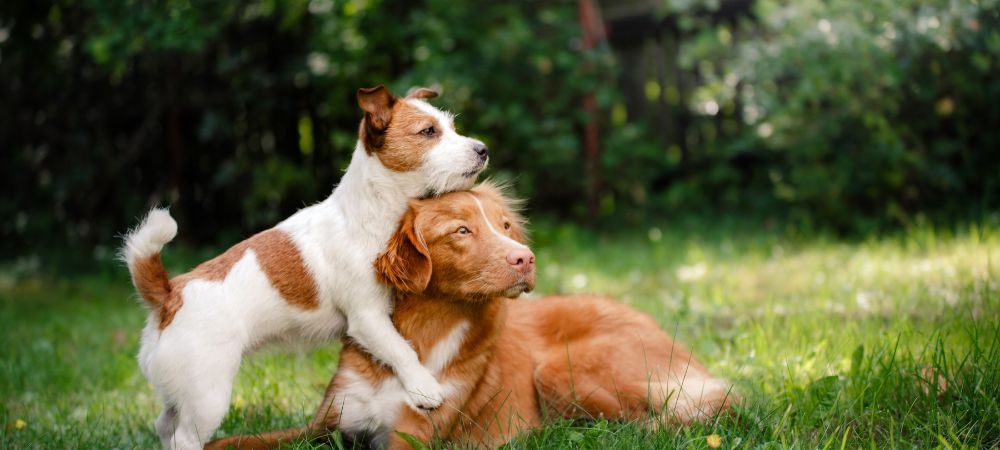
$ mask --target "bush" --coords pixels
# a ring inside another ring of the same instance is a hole
[[[1000,148],[1000,133],[995,126],[1000,116],[1000,79],[994,76],[1000,44],[996,3],[926,2],[881,0],[862,4],[846,0],[794,2],[763,0],[756,2],[755,21],[742,22],[744,40],[731,45],[717,39],[705,48],[691,47],[692,57],[722,55],[723,63],[706,78],[726,83],[705,83],[698,94],[722,103],[722,108],[738,106],[736,114],[746,125],[739,139],[721,144],[729,157],[751,151],[761,163],[753,169],[767,174],[756,187],[802,220],[824,223],[841,230],[865,231],[877,226],[909,223],[922,213],[966,213],[971,209],[995,208],[998,204],[996,173],[1000,173],[1000,154],[988,149]],[[709,27],[703,33],[722,33],[724,26]]]
[[[749,209],[852,232],[911,222],[924,213],[946,214],[997,208],[1000,136],[1000,80],[995,75],[1000,44],[997,0],[971,2],[756,0],[751,15],[719,19],[728,3],[709,0],[670,2],[662,13],[677,35],[677,65],[690,89],[667,93],[681,125],[673,135],[653,121],[627,111],[619,87],[635,77],[634,69],[616,61],[607,43],[583,49],[576,2],[523,0],[484,4],[430,0],[417,3],[400,0],[265,0],[197,5],[185,0],[150,3],[51,0],[0,3],[0,145],[7,155],[0,170],[7,196],[0,200],[0,260],[29,249],[60,249],[67,244],[107,255],[120,234],[151,204],[170,204],[182,227],[181,238],[195,244],[230,243],[328,195],[348,163],[360,114],[353,95],[358,87],[388,82],[399,93],[414,85],[439,85],[445,94],[437,103],[458,113],[461,130],[484,140],[492,148],[492,177],[514,180],[519,195],[530,199],[533,212],[577,220],[599,214],[615,224],[696,209]],[[592,173],[581,143],[584,128],[597,122],[602,146]],[[597,102],[596,118],[583,111],[584,99]]]

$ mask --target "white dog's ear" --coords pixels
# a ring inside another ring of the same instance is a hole
[[[390,239],[384,252],[376,258],[374,265],[377,279],[381,282],[388,284],[404,292],[413,293],[420,293],[426,290],[429,284],[432,272],[432,266],[429,250],[418,234],[415,227],[415,219],[416,213],[412,205],[402,219],[399,227],[394,235]]]
[[[410,89],[407,93],[406,98],[409,99],[425,99],[438,97],[441,94],[436,90],[431,88],[421,87],[415,87]]]
[[[378,85],[370,88],[360,88],[357,93],[358,102],[360,107],[368,114],[379,114],[391,109],[396,101],[396,96],[383,85]]]
[[[392,109],[398,99],[383,85],[379,85],[371,88],[362,88],[357,91],[358,104],[365,113],[362,127],[363,141],[370,152],[380,149],[384,143],[384,136],[392,117]]]

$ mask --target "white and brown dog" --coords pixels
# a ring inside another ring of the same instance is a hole
[[[610,299],[585,296],[563,296],[524,301],[510,299],[535,287],[534,255],[524,244],[521,220],[498,190],[486,183],[469,191],[414,201],[376,266],[380,277],[397,287],[397,305],[392,319],[401,333],[413,343],[424,365],[438,377],[448,392],[441,407],[431,412],[419,411],[406,405],[401,380],[350,341],[344,346],[336,373],[311,424],[303,428],[224,438],[211,442],[206,448],[272,448],[283,442],[304,438],[321,438],[338,429],[348,440],[366,439],[375,448],[408,449],[411,445],[396,432],[404,432],[423,442],[440,440],[463,447],[498,447],[519,434],[542,426],[547,417],[602,418],[632,421],[655,428],[702,421],[726,410],[735,399],[726,381],[714,376],[646,315]]]
[[[302,209],[274,227],[249,238],[185,274],[170,279],[159,258],[162,247],[176,236],[177,225],[166,210],[154,209],[126,237],[122,253],[137,291],[151,309],[138,356],[140,368],[166,404],[155,425],[165,449],[200,449],[216,430],[229,407],[233,381],[244,354],[270,341],[320,341],[348,336],[374,359],[389,366],[400,379],[410,405],[428,410],[440,406],[445,392],[429,370],[421,364],[415,351],[393,326],[390,317],[393,306],[390,289],[376,280],[373,262],[384,249],[407,208],[408,201],[416,197],[469,188],[488,162],[487,149],[483,142],[456,134],[452,117],[423,101],[438,94],[428,89],[417,89],[405,98],[395,97],[387,88],[379,87],[358,90],[358,101],[365,114],[359,129],[359,139],[349,166],[339,185],[324,202]]]

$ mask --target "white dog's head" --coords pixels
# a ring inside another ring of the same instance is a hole
[[[486,145],[480,141],[457,134],[454,127],[453,116],[429,105],[424,99],[436,97],[439,93],[427,88],[414,89],[406,98],[397,98],[383,85],[358,90],[358,101],[365,114],[359,130],[360,141],[368,154],[376,157],[383,166],[392,171],[412,173],[423,182],[422,191],[427,194],[438,194],[471,188],[478,174],[484,170],[488,161],[488,151]]]

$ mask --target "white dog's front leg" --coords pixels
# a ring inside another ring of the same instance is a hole
[[[389,315],[375,310],[368,310],[349,316],[347,334],[376,359],[392,367],[409,395],[412,406],[421,409],[434,409],[441,405],[444,395],[443,388],[430,371],[421,364],[415,351],[408,341],[402,337],[392,323]]]

